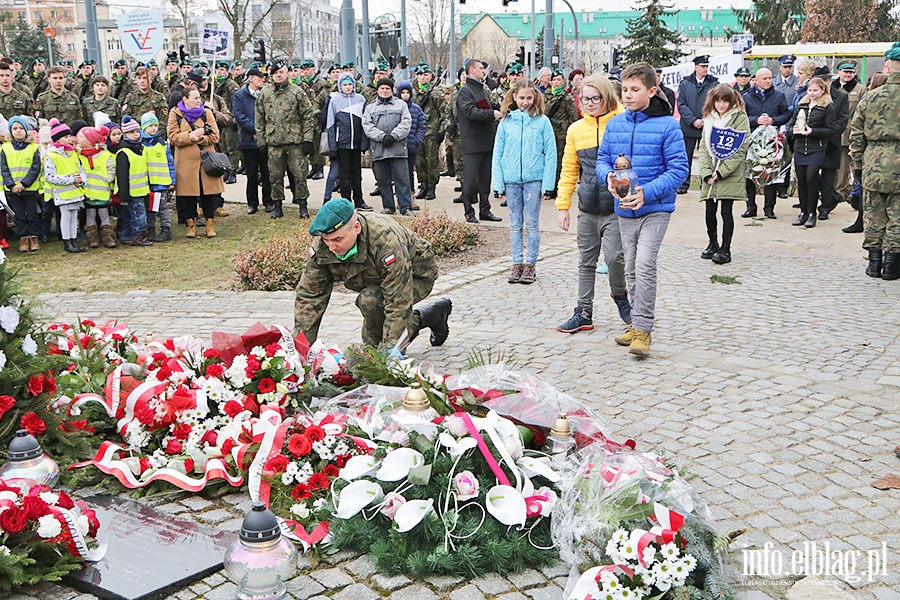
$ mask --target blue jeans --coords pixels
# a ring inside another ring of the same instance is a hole
[[[125,243],[130,242],[148,229],[145,202],[147,199],[146,195],[141,197],[132,197],[128,202],[124,202],[120,205],[119,210],[120,219],[125,218],[120,232],[120,239]]]
[[[513,184],[507,183],[505,189],[510,221],[510,241],[513,263],[523,263],[523,221],[528,240],[527,249],[527,257],[524,262],[535,265],[538,257],[540,241],[539,216],[541,203],[541,181],[533,181],[520,184]]]
[[[327,201],[331,199],[334,190],[337,185],[339,174],[338,160],[334,156],[329,159],[329,169],[326,181],[324,196],[324,200]]]

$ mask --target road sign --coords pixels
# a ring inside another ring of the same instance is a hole
[[[119,34],[123,49],[126,52],[136,60],[145,62],[155,57],[163,48],[165,40],[164,36],[163,13],[158,11],[139,9],[134,11],[118,15],[117,20]]]
[[[48,38],[52,38],[56,37],[57,33],[54,27],[45,27],[43,30],[44,37]]]

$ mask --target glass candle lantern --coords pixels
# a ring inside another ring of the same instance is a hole
[[[285,597],[286,590],[286,581],[295,573],[297,562],[297,553],[292,543],[281,535],[279,523],[274,514],[262,502],[255,502],[243,521],[238,540],[225,554],[224,565],[227,576],[239,587],[236,596],[238,600],[277,600]]]
[[[56,462],[44,453],[38,441],[24,429],[19,429],[10,443],[8,451],[8,461],[0,469],[0,479],[10,485],[21,488],[25,494],[32,486],[42,484],[53,488],[59,480],[60,470]]]

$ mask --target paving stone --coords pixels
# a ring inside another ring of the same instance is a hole
[[[511,582],[516,589],[524,589],[546,582],[546,577],[539,572],[533,569],[526,569],[520,573],[507,575],[507,579]]]
[[[495,595],[509,590],[511,586],[510,583],[498,575],[492,573],[472,580],[472,583],[478,587],[483,593],[490,595]]]
[[[393,591],[401,588],[407,585],[411,582],[409,578],[403,575],[387,576],[379,574],[376,574],[371,577],[371,584],[377,589],[385,591]]]
[[[324,591],[325,589],[319,582],[304,574],[293,578],[286,582],[286,586],[287,590],[292,596],[298,600],[306,600],[311,597]]]
[[[562,596],[563,590],[554,585],[534,588],[524,591],[525,595],[533,600],[559,600]]]
[[[357,579],[363,579],[377,573],[377,569],[373,562],[366,556],[362,556],[344,565],[343,568]]]
[[[484,600],[485,596],[480,592],[476,586],[469,584],[450,593],[449,596],[450,600]]]
[[[390,600],[438,600],[439,597],[432,592],[432,591],[420,584],[416,584],[394,592],[390,596]]]
[[[328,569],[318,570],[311,573],[312,577],[327,589],[331,590],[340,589],[353,583],[353,579],[340,569],[336,568],[330,568]]]
[[[378,594],[365,585],[360,583],[355,583],[332,595],[333,600],[373,600],[379,598]]]
[[[234,518],[234,515],[230,512],[224,509],[214,509],[196,515],[197,520],[209,524],[217,524]]]
[[[236,593],[238,589],[236,585],[230,582],[229,582],[206,592],[204,596],[206,600],[232,600],[236,597]]]

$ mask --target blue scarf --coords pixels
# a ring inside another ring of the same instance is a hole
[[[185,118],[188,122],[192,123],[201,117],[204,113],[205,109],[202,105],[199,107],[194,109],[188,108],[184,105],[183,100],[179,100],[177,107],[183,114]]]

